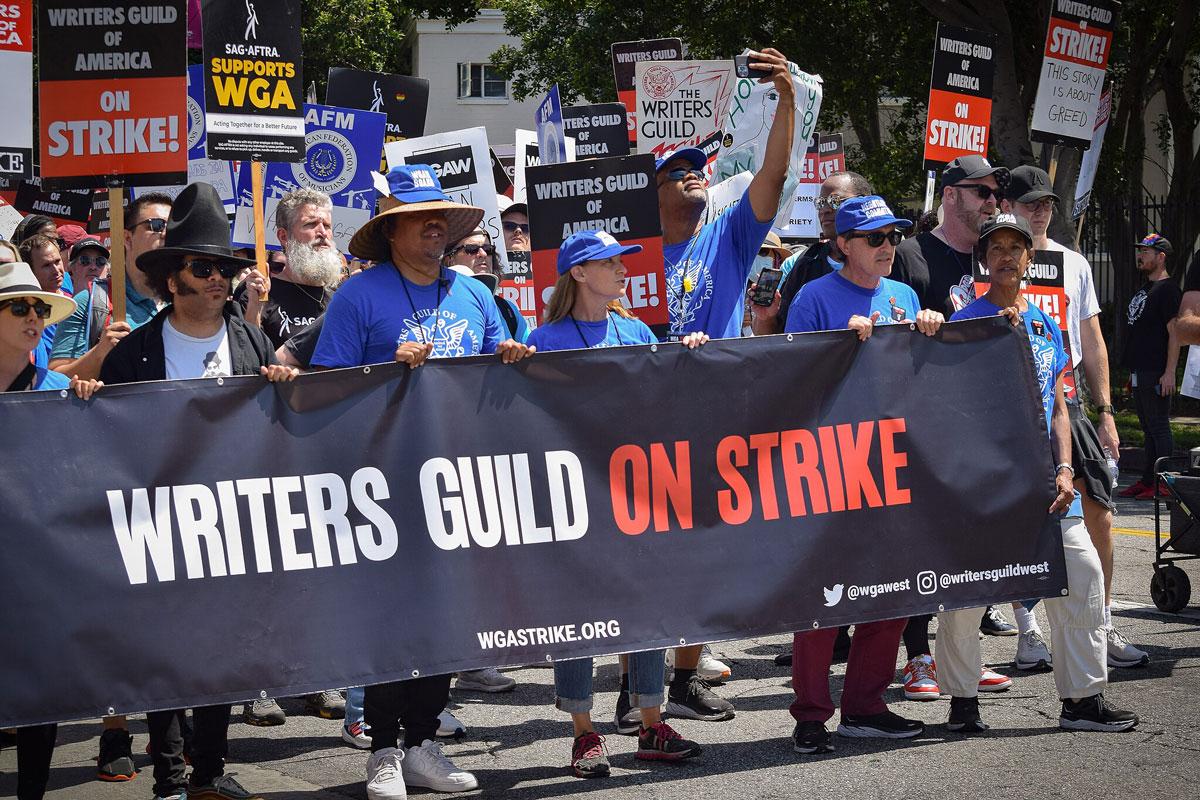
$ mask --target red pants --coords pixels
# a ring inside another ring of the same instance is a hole
[[[878,714],[888,710],[882,698],[894,677],[901,634],[907,623],[906,618],[855,625],[841,700],[842,715],[862,716]],[[794,633],[793,645],[792,682],[796,698],[790,707],[790,713],[798,722],[813,721],[824,722],[833,716],[834,707],[829,688],[829,673],[837,627]]]

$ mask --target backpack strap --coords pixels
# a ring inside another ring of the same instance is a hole
[[[90,291],[87,324],[87,350],[95,347],[104,329],[112,319],[112,304],[108,289],[108,283],[104,280],[93,280],[89,286]]]
[[[510,332],[510,337],[516,337],[519,324],[516,313],[513,306],[500,295],[493,295],[498,309],[503,317]]]

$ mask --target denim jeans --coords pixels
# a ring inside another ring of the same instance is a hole
[[[556,708],[568,713],[586,713],[593,708],[593,658],[582,658],[554,663],[556,698]],[[651,650],[628,655],[629,671],[628,675],[631,706],[641,708],[660,706],[664,699],[664,650]]]
[[[364,719],[364,713],[363,708],[365,691],[364,687],[351,687],[346,690],[346,709],[344,723],[345,727],[349,727],[356,722],[362,723]]]

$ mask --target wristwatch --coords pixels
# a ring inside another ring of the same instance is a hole
[[[1064,462],[1056,465],[1055,470],[1056,475],[1061,471],[1065,469],[1071,473],[1071,477],[1073,480],[1075,476],[1075,472],[1072,465]]]
[[[1105,405],[1100,405],[1096,407],[1097,414],[1101,414],[1106,413],[1110,415],[1114,415],[1114,408],[1110,403]]]

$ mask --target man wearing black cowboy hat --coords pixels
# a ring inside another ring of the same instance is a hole
[[[108,384],[141,381],[261,374],[273,381],[293,379],[298,371],[279,365],[274,355],[275,348],[262,330],[245,322],[236,304],[229,302],[232,278],[253,261],[232,255],[227,218],[217,192],[209,184],[190,184],[177,198],[167,222],[165,246],[142,253],[136,266],[147,274],[152,291],[168,304],[148,323],[127,336],[110,352],[101,369],[101,380]],[[260,274],[253,271],[247,280],[251,290],[260,292],[265,284]]]
[[[154,292],[168,304],[154,318],[119,341],[101,366],[101,380],[106,384],[159,380],[261,374],[272,382],[293,380],[299,371],[277,364],[273,346],[264,332],[242,319],[239,306],[229,301],[232,277],[253,261],[234,256],[229,245],[229,226],[223,205],[213,186],[197,182],[183,189],[174,203],[167,223],[164,246],[139,255],[136,266],[145,273]],[[223,704],[193,709],[193,731],[190,753],[193,770],[185,782],[183,709],[147,713],[155,780],[154,793],[161,798],[177,797],[185,790],[191,800],[247,800],[254,797],[231,776],[223,774],[231,705]],[[257,276],[256,291],[263,289],[262,277]]]

